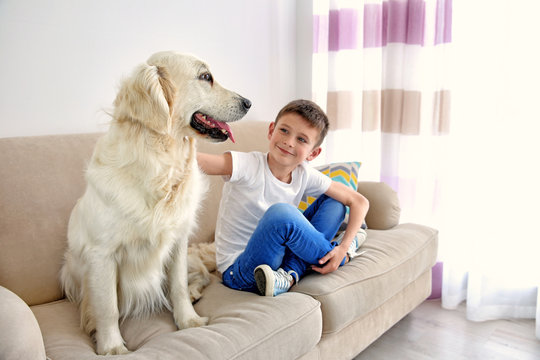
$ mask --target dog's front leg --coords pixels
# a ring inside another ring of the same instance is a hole
[[[188,286],[188,261],[187,257],[188,247],[188,239],[180,239],[177,243],[169,275],[170,299],[173,306],[173,312],[175,321],[179,329],[202,326],[206,325],[208,322],[208,317],[200,317],[195,311],[191,302]]]
[[[119,315],[117,293],[117,268],[116,263],[113,259],[101,254],[96,254],[89,260],[89,268],[87,281],[89,288],[87,292],[89,299],[90,310],[94,319],[96,328],[95,337],[97,348],[98,355],[110,355],[125,354],[129,352],[125,345],[119,329]]]

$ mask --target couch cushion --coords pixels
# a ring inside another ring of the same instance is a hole
[[[368,228],[379,230],[386,230],[396,226],[399,222],[401,210],[400,208],[398,195],[390,186],[383,182],[376,182],[360,181],[358,184],[358,192],[365,196],[369,200],[370,204],[369,210],[365,218]]]
[[[75,135],[45,136],[0,139],[0,165],[3,169],[0,181],[0,242],[2,250],[0,254],[0,285],[10,289],[30,305],[53,301],[63,297],[58,280],[58,275],[66,242],[67,225],[71,211],[76,201],[84,191],[84,169],[99,135],[95,134]]]
[[[307,294],[320,301],[323,315],[323,334],[338,332],[349,324],[365,315],[392,297],[432,267],[436,261],[437,251],[437,230],[424,226],[413,224],[401,224],[389,230],[368,230],[367,240],[362,246],[366,253],[354,259],[334,272],[326,275],[312,274],[307,276],[290,290]]]
[[[431,270],[428,270],[401,291],[364,316],[352,322],[339,332],[325,334],[321,339],[317,347],[319,351],[319,359],[351,359],[361,352],[378,338],[385,332],[424,301],[430,292],[431,276]],[[433,356],[420,357],[422,356],[412,358],[414,359],[433,359]],[[382,357],[385,359],[400,359],[399,356]]]
[[[37,321],[27,304],[22,301],[17,295],[5,288],[0,286],[0,359],[45,359],[45,350],[43,341],[39,326]]]
[[[205,290],[202,299],[194,306],[200,315],[210,317],[209,326],[178,331],[169,312],[143,320],[127,319],[122,323],[121,330],[128,348],[135,351],[128,355],[115,357],[115,359],[252,359],[295,359],[311,350],[320,340],[322,325],[320,304],[314,299],[299,293],[288,293],[275,298],[262,297],[251,293],[237,291],[226,288],[217,277],[213,275],[211,284]],[[47,355],[52,359],[101,359],[96,354],[91,340],[80,328],[77,307],[63,299],[62,301],[32,307],[43,333]]]

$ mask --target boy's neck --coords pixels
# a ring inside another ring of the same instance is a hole
[[[267,154],[267,160],[268,166],[270,170],[274,177],[282,182],[289,184],[292,180],[292,173],[294,169],[295,169],[297,165],[291,168],[292,167],[287,166],[283,166],[278,163],[274,162],[271,157]]]

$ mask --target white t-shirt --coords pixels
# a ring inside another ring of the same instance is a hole
[[[273,175],[268,167],[267,154],[256,152],[245,153],[241,152],[230,152],[232,159],[232,175],[225,182],[219,210],[215,238],[217,263],[218,269],[222,274],[244,250],[259,221],[270,206],[277,203],[288,203],[296,207],[298,206],[304,193],[310,196],[316,197],[326,192],[330,186],[332,180],[317,170],[312,168],[306,163],[302,163],[293,171],[291,183],[283,183]]]

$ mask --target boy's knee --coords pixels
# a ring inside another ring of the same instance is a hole
[[[336,214],[345,216],[346,212],[346,206],[340,202],[327,196],[323,194],[322,196],[326,197],[324,201],[324,206],[327,207],[336,213]]]
[[[295,216],[301,215],[300,211],[292,205],[287,203],[278,203],[270,206],[266,211],[265,216],[269,216],[273,219],[290,219]]]

